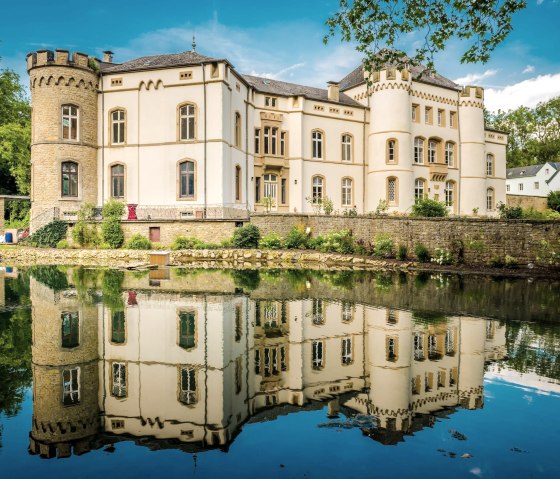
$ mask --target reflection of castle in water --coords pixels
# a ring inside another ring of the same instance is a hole
[[[432,424],[437,414],[449,414],[455,406],[472,409],[483,406],[483,377],[485,360],[499,359],[505,352],[505,329],[496,322],[467,317],[453,317],[425,323],[413,319],[413,313],[318,299],[290,301],[255,301],[241,294],[191,294],[143,290],[123,293],[124,306],[112,308],[93,302],[82,302],[74,290],[56,293],[32,279],[34,411],[29,450],[47,457],[64,457],[132,437],[151,448],[178,447],[189,452],[228,445],[244,422],[266,420],[304,408],[322,407],[327,400],[329,415],[356,413],[375,417],[375,426],[363,430],[373,438],[387,444],[400,442],[404,435]]]

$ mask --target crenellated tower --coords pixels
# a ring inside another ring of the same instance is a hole
[[[65,50],[43,50],[27,54],[27,69],[30,76],[30,86],[32,105],[32,129],[31,150],[32,176],[31,199],[31,228],[36,229],[56,215],[77,211],[84,202],[97,203],[97,115],[98,67],[96,61],[85,54],[76,52],[72,54]]]

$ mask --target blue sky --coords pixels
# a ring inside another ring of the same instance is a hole
[[[45,48],[63,48],[100,56],[103,50],[109,49],[115,52],[115,62],[124,61],[138,56],[191,50],[192,33],[196,34],[198,52],[211,56],[228,58],[240,71],[313,86],[324,86],[327,81],[340,79],[359,64],[360,56],[351,45],[334,39],[326,46],[321,42],[326,30],[324,23],[328,16],[337,9],[338,0],[284,0],[280,3],[242,0],[208,0],[204,2],[188,0],[145,1],[120,0],[110,3],[94,2],[90,3],[65,0],[52,1],[34,0],[19,2],[3,0],[0,21],[0,68],[10,67],[20,73],[25,81],[25,55],[30,51]],[[560,0],[528,0],[528,8],[513,17],[514,31],[495,52],[491,61],[486,64],[461,65],[458,60],[461,49],[457,42],[436,58],[436,65],[440,73],[460,83],[479,84],[486,88],[486,104],[491,109],[508,109],[524,104],[530,106],[560,94]],[[401,47],[408,52],[421,38],[413,33],[403,40]]]

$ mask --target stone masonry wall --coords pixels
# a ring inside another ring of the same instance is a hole
[[[527,196],[517,195],[506,195],[506,202],[507,206],[517,207],[521,207],[525,209],[532,208],[538,211],[543,211],[547,209],[548,205],[546,197]]]

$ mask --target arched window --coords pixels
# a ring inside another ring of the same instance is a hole
[[[63,162],[61,165],[61,196],[66,197],[78,197],[78,164],[70,161],[71,162]]]
[[[389,177],[387,180],[387,203],[392,206],[398,205],[398,179],[394,177]]]
[[[235,168],[235,200],[237,201],[241,201],[241,168],[238,164]]]
[[[342,161],[351,162],[352,160],[352,136],[348,134],[343,134],[342,137],[342,152],[341,159]]]
[[[195,137],[195,123],[196,109],[195,105],[191,104],[187,104],[180,107],[179,110],[180,136],[180,140],[193,140]]]
[[[111,196],[114,198],[124,198],[125,182],[124,165],[119,164],[111,166]]]
[[[451,207],[455,206],[455,183],[452,181],[447,181],[445,184],[445,202],[446,206]]]
[[[487,176],[494,176],[494,156],[491,154],[487,154],[486,159],[486,170]]]
[[[423,164],[424,162],[424,139],[417,136],[414,140],[414,163],[419,164]]]
[[[353,184],[352,179],[348,178],[342,178],[342,207],[351,207],[353,202],[352,200],[353,196],[353,192],[352,190]]]
[[[429,140],[428,145],[428,162],[431,163],[436,163],[437,161],[437,148],[438,144],[437,141],[433,140]]]
[[[125,143],[125,111],[120,109],[112,112],[111,115],[111,144],[121,144]]]
[[[489,188],[487,189],[486,198],[486,202],[487,210],[492,211],[490,210],[494,210],[494,190],[493,188]]]
[[[454,157],[455,147],[454,143],[450,142],[446,142],[445,149],[445,162],[447,166],[453,167],[455,158]]]
[[[312,133],[312,159],[323,159],[323,133],[319,131],[315,130]]]
[[[179,164],[180,185],[180,189],[179,194],[180,198],[195,198],[195,163],[191,161],[185,161]]]
[[[389,163],[397,163],[397,150],[398,152],[397,146],[398,144],[396,139],[388,139],[386,145],[386,162]]]
[[[78,132],[78,128],[79,108],[74,105],[62,105],[61,109],[62,123],[62,139],[67,140],[77,141],[79,138]]]
[[[415,200],[418,200],[424,198],[425,194],[425,185],[426,181],[422,178],[417,178],[415,181]]]
[[[312,181],[312,197],[313,203],[320,203],[324,196],[324,181],[323,177],[319,176],[313,176]]]
[[[237,112],[235,113],[234,128],[234,143],[236,147],[241,147],[241,129],[242,131],[241,122],[241,115]]]

